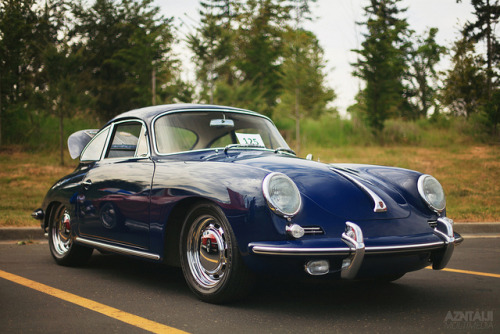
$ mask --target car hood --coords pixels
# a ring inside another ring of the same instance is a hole
[[[388,182],[371,174],[361,165],[357,168],[353,166],[346,167],[342,165],[331,165],[297,158],[284,155],[274,155],[255,157],[241,155],[231,161],[234,163],[267,170],[271,172],[281,172],[290,177],[296,183],[301,194],[328,212],[343,219],[358,221],[367,220],[396,219],[408,217],[410,213],[409,206],[401,194]],[[377,195],[384,203],[386,211],[374,212],[375,202],[369,191]]]

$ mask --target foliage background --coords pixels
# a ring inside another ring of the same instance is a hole
[[[29,153],[49,166],[74,166],[67,156],[65,141],[71,133],[84,128],[99,128],[111,117],[131,109],[156,104],[185,102],[222,104],[255,110],[272,117],[285,138],[301,157],[310,152],[324,161],[356,162],[386,164],[436,173],[449,191],[451,205],[462,219],[500,219],[499,179],[500,65],[500,44],[494,30],[500,16],[499,0],[471,0],[475,18],[460,28],[460,37],[450,45],[438,45],[436,37],[439,31],[431,26],[426,31],[414,31],[407,21],[401,0],[365,0],[364,19],[358,23],[365,33],[359,49],[353,50],[359,58],[352,66],[353,73],[363,81],[354,104],[348,108],[348,118],[341,118],[334,106],[337,93],[327,84],[324,51],[314,33],[305,29],[306,23],[316,19],[309,8],[316,0],[201,0],[199,6],[201,20],[191,34],[183,35],[173,26],[171,17],[162,16],[152,0],[104,0],[82,1],[54,0],[0,0],[0,151],[2,158],[1,186],[11,190],[18,185],[17,177],[9,176],[15,170],[39,176],[29,161],[20,166],[8,157],[13,151],[19,158]],[[181,59],[172,50],[184,38],[194,55],[193,59]],[[193,62],[197,79],[189,82],[181,72],[183,62]],[[451,58],[450,68],[437,71],[437,64],[446,54]],[[3,209],[22,207],[21,200],[10,199]],[[49,167],[45,190],[57,175],[50,173],[59,169]],[[474,184],[489,200],[477,207],[481,196],[469,184]],[[466,163],[474,178],[459,173]],[[470,218],[465,211],[478,213]],[[420,160],[410,159],[416,153]],[[394,155],[406,157],[396,160]],[[433,160],[434,164],[421,164]]]

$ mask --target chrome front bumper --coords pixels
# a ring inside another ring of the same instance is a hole
[[[434,229],[434,233],[441,241],[398,245],[370,246],[365,245],[362,231],[359,226],[351,222],[346,222],[346,230],[342,234],[341,239],[347,247],[299,247],[279,246],[254,243],[250,243],[249,247],[252,253],[263,255],[296,256],[302,256],[306,257],[315,256],[344,256],[341,269],[341,277],[345,279],[355,279],[362,264],[366,254],[388,254],[414,252],[420,252],[433,251],[432,261],[433,261],[432,267],[437,270],[442,269],[446,266],[451,257],[454,250],[455,246],[460,244],[464,239],[460,236],[456,237],[453,228],[453,221],[447,217],[437,219],[437,224]]]

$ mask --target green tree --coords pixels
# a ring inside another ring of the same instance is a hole
[[[202,10],[200,10],[201,20],[201,25],[197,27],[195,33],[188,35],[187,40],[189,47],[193,51],[195,63],[197,66],[197,78],[201,84],[201,93],[202,99],[214,103],[215,88],[218,81],[227,82],[230,86],[234,81],[233,65],[234,63],[234,42],[236,33],[232,23],[236,17],[233,1],[229,0],[211,0],[206,2],[201,1]],[[217,101],[223,98],[218,96]],[[222,104],[228,104],[224,100]]]
[[[39,96],[35,93],[39,90],[38,70],[40,66],[39,40],[44,40],[37,29],[39,22],[39,17],[35,7],[35,0],[1,0],[0,5],[0,145],[4,136],[2,123],[6,121],[11,125],[9,130],[15,127],[16,120],[24,120],[32,118],[26,106],[28,101],[34,100]]]
[[[482,69],[483,59],[475,54],[474,44],[465,38],[456,41],[453,48],[452,67],[446,74],[441,100],[450,110],[454,115],[468,117],[480,108],[486,89],[486,77]]]
[[[256,85],[249,81],[243,82],[236,81],[231,83],[220,80],[216,82],[214,93],[214,103],[219,104],[233,106],[243,106],[248,109],[253,110],[266,110],[266,101],[263,92],[258,89]]]
[[[488,100],[490,100],[494,86],[493,81],[496,76],[498,79],[498,73],[494,73],[494,69],[500,60],[500,46],[497,35],[495,33],[494,29],[498,23],[500,16],[500,7],[499,0],[471,0],[471,3],[474,8],[474,13],[476,17],[476,22],[467,22],[463,28],[463,32],[468,41],[479,42],[477,41],[485,40],[486,44],[486,63],[487,67],[486,74],[487,79],[486,94]],[[457,0],[457,2],[461,2],[461,0]]]
[[[64,165],[65,138],[64,127],[64,119],[75,115],[78,110],[81,109],[85,101],[88,105],[89,99],[81,90],[79,86],[78,74],[76,70],[80,61],[78,55],[71,54],[67,48],[63,48],[53,45],[48,47],[44,52],[45,64],[48,82],[47,88],[45,92],[46,100],[46,107],[49,112],[58,118],[59,122],[59,136],[60,164]]]
[[[354,75],[365,81],[364,95],[367,113],[366,117],[370,126],[374,132],[380,132],[383,128],[385,120],[392,116],[397,116],[406,104],[403,81],[407,68],[406,56],[408,47],[408,23],[397,16],[407,10],[398,8],[399,0],[371,0],[370,5],[364,8],[367,21],[363,23],[368,31],[364,34],[365,39],[362,43],[362,49],[354,50],[359,56],[359,60],[353,64],[355,68]]]
[[[215,103],[240,105],[248,108],[248,99],[251,95],[259,100],[249,104],[262,106],[259,111],[270,115],[276,103],[281,90],[280,80],[283,50],[283,34],[290,18],[290,7],[285,0],[250,0],[245,2],[230,0],[209,0],[201,2],[201,24],[192,35],[188,36],[188,43],[195,56],[197,67],[197,77],[201,84],[201,100],[207,100]],[[243,94],[242,87],[250,89],[247,93]],[[228,89],[233,89],[233,94],[228,94]],[[266,103],[259,103],[263,98]]]
[[[314,78],[306,78],[305,75],[307,71],[306,66],[308,48],[307,44],[312,36],[302,29],[303,20],[312,20],[311,16],[310,3],[316,2],[316,0],[294,0],[290,2],[292,18],[294,25],[293,29],[290,28],[284,35],[285,44],[284,49],[284,54],[285,60],[282,67],[283,85],[283,91],[280,100],[281,104],[277,106],[278,111],[286,108],[290,108],[289,112],[295,120],[295,148],[299,153],[301,148],[300,131],[300,124],[301,118],[305,116],[303,110],[303,98],[302,96],[305,92],[301,89],[304,84],[315,85]],[[314,51],[320,51],[320,55],[324,54],[318,43],[312,43],[316,46]],[[317,73],[321,76],[322,64],[317,63],[321,70]],[[317,55],[312,54],[313,58]],[[289,104],[292,102],[293,106]]]
[[[280,102],[275,109],[275,113],[276,117],[290,117],[294,120],[296,125],[295,130],[296,139],[295,146],[296,151],[300,151],[300,121],[305,117],[317,118],[322,114],[328,111],[335,112],[327,106],[335,98],[335,94],[333,90],[325,85],[326,80],[324,71],[325,65],[324,52],[314,34],[308,31],[300,30],[290,30],[284,41],[288,41],[284,54],[284,60],[281,73],[282,92],[279,98]]]
[[[292,7],[286,4],[285,0],[248,0],[242,7],[236,45],[237,45],[236,66],[240,74],[239,79],[244,82],[252,82],[264,96],[267,107],[260,111],[270,116],[273,108],[276,105],[278,97],[282,88],[280,79],[281,73],[281,60],[283,49],[283,34],[290,19],[290,11]]]
[[[423,37],[417,35],[415,43],[411,45],[409,56],[409,64],[407,78],[409,84],[408,95],[412,109],[412,113],[408,116],[414,119],[420,117],[427,117],[430,108],[433,106],[437,107],[435,103],[437,94],[437,88],[438,74],[436,67],[445,51],[447,49],[436,42],[437,28],[430,28]]]
[[[41,56],[41,60],[43,64],[40,76],[44,84],[42,92],[43,96],[42,105],[45,112],[54,116],[59,120],[59,138],[60,164],[64,165],[65,138],[64,125],[64,119],[72,116],[76,114],[78,110],[82,109],[80,101],[85,100],[85,95],[78,85],[79,81],[77,76],[80,60],[78,55],[71,53],[68,42],[70,25],[68,15],[70,11],[68,4],[64,1],[52,0],[54,1],[47,0],[40,8],[38,31],[44,36],[39,49]]]
[[[171,54],[171,45],[174,40],[172,33],[171,20],[159,15],[159,8],[152,6],[153,0],[123,0],[119,1],[105,0],[97,0],[90,8],[81,3],[74,4],[73,12],[76,22],[72,33],[78,42],[73,45],[73,52],[81,53],[83,58],[81,80],[87,84],[85,89],[95,98],[95,107],[97,114],[108,119],[121,112],[134,108],[150,104],[153,99],[152,84],[152,77],[163,78],[169,77],[168,72],[174,70],[178,63]]]
[[[499,0],[471,0],[476,18],[475,22],[467,22],[463,29],[463,33],[467,41],[475,43],[480,41],[484,41],[486,45],[486,69],[484,70],[485,82],[484,92],[481,103],[479,103],[480,108],[486,115],[494,134],[497,132],[497,127],[500,117],[500,112],[498,106],[498,92],[500,89],[500,45],[498,37],[495,30],[500,18],[500,4]],[[461,3],[461,0],[456,1]]]

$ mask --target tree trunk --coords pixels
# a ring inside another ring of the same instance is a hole
[[[2,77],[0,72],[0,148],[2,145],[2,88]]]
[[[64,127],[63,123],[64,117],[62,111],[59,116],[59,122],[60,140],[60,162],[61,166],[64,166]]]
[[[299,92],[298,84],[295,90],[295,109],[296,129],[296,149],[298,155],[300,151],[300,111],[299,100],[299,96],[300,90]]]
[[[154,67],[153,66],[152,75],[152,104],[153,106],[156,105],[156,72]]]
[[[490,2],[491,1],[487,0],[487,29],[486,33],[487,45],[487,98],[488,102],[491,102],[491,98],[492,76],[492,72],[491,65],[492,61],[491,61],[493,56],[492,53],[492,49],[491,36],[492,32],[491,25],[491,9]]]

